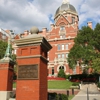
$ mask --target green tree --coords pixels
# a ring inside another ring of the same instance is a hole
[[[94,72],[99,73],[100,73],[100,24],[98,22],[94,30],[94,36],[93,40],[94,38],[93,44],[95,52],[95,55],[91,65],[94,70]]]
[[[59,69],[61,70],[58,72],[58,77],[65,78],[66,78],[66,75],[63,69]]]
[[[7,46],[7,42],[1,41],[0,39],[0,58],[1,60],[4,56],[6,51]]]
[[[87,66],[87,70],[90,66],[91,67],[93,68],[95,72],[100,72],[100,24],[98,23],[93,31],[91,28],[85,26],[80,30],[79,31],[77,35],[77,36],[74,41],[75,43],[71,50],[70,51],[69,55],[68,56],[68,60],[70,68],[72,68],[72,69],[76,66],[77,62],[78,62],[80,66],[83,64]]]

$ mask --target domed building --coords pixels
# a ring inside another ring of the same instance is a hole
[[[72,71],[68,65],[68,60],[67,62],[68,55],[70,51],[71,47],[72,48],[74,44],[74,39],[77,35],[78,31],[78,25],[79,19],[78,14],[74,6],[69,3],[68,0],[63,0],[63,1],[60,7],[57,7],[59,8],[55,11],[54,20],[54,24],[51,24],[51,28],[48,32],[47,28],[43,28],[42,31],[39,31],[36,27],[32,28],[30,32],[29,31],[25,31],[25,32],[16,37],[16,39],[21,38],[23,38],[27,36],[28,35],[32,34],[37,33],[45,37],[51,45],[52,47],[52,48],[48,54],[48,76],[52,76],[56,77],[57,76],[60,69],[63,69],[67,76],[67,74],[80,74],[81,72],[80,68],[78,66],[73,69]]]
[[[79,74],[80,72],[80,71],[79,67],[77,67],[73,70],[69,68],[67,60],[70,49],[73,47],[74,43],[74,39],[77,35],[78,29],[78,23],[79,19],[78,14],[74,6],[69,3],[68,0],[63,0],[63,1],[60,7],[59,6],[55,13],[54,18],[55,23],[51,25],[51,30],[49,32],[45,29],[47,28],[43,28],[43,31],[39,34],[42,34],[49,42],[52,46],[53,47],[51,51],[48,54],[48,61],[49,59],[48,68],[48,76],[54,76],[56,77],[60,69],[63,69],[66,74]]]

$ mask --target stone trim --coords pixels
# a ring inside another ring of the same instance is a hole
[[[8,59],[1,59],[0,62],[0,64],[6,64],[11,63],[9,64],[14,64],[16,63]]]
[[[15,41],[16,45],[20,47],[20,46],[24,46],[37,45],[41,45],[43,49],[47,52],[48,51],[52,48],[51,46],[46,39],[42,36],[36,35],[38,36],[30,35],[29,36],[29,37],[16,40]],[[30,36],[31,36],[31,37],[30,38]]]
[[[5,70],[10,69],[8,70],[13,70],[13,68],[5,67],[0,67],[0,70]]]
[[[56,41],[60,41],[59,40],[61,41],[66,40],[74,40],[75,37],[71,37],[69,38],[68,36],[67,38],[61,39],[60,38],[54,39],[49,39],[48,42]]]
[[[40,55],[37,55],[33,56],[20,56],[22,57],[18,56],[17,59],[21,59],[34,58],[40,58],[46,62],[49,62],[46,58]]]

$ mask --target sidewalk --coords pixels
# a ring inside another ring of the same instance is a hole
[[[100,100],[100,93],[97,89],[96,85],[94,84],[85,84],[87,85],[83,85],[81,91],[71,100]],[[87,88],[88,90],[89,98],[87,98]]]

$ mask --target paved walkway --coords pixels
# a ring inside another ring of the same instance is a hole
[[[100,100],[100,93],[97,89],[96,85],[94,84],[85,84],[87,85],[83,85],[81,91],[71,100]],[[89,97],[87,97],[87,89],[88,91]]]

